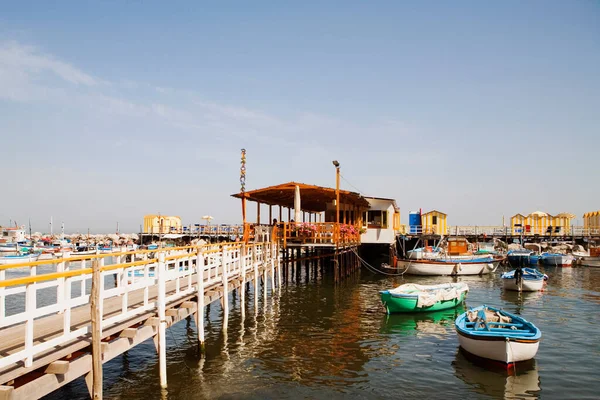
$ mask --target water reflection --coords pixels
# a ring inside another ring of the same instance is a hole
[[[468,385],[477,393],[488,395],[496,398],[513,399],[538,399],[541,390],[537,364],[535,359],[520,363],[518,363],[514,369],[508,369],[504,366],[477,358],[459,349],[452,364],[454,369],[455,375]]]
[[[511,303],[517,306],[514,310],[516,314],[521,314],[521,312],[526,305],[532,305],[538,303],[538,304],[542,301],[544,294],[542,291],[532,292],[522,292],[507,290],[503,290],[501,293],[501,299],[505,302]]]
[[[453,309],[432,312],[420,313],[402,313],[386,315],[382,318],[382,324],[380,332],[383,334],[396,334],[426,336],[435,336],[444,340],[448,335],[452,335],[454,331],[454,321],[461,313],[465,312],[466,307],[463,304]]]

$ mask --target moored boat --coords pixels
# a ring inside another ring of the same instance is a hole
[[[39,258],[39,254],[27,254],[25,255],[11,255],[1,256],[0,259],[0,265],[3,265],[21,263],[35,261]]]
[[[472,309],[460,315],[455,321],[455,325],[460,345],[464,350],[479,357],[509,364],[532,359],[537,353],[542,332],[532,323],[522,317],[491,306],[483,305]]]
[[[533,251],[526,249],[519,249],[517,250],[512,250],[508,251],[507,256],[509,263],[514,267],[520,266],[522,267],[529,263],[529,258],[533,253]]]
[[[600,256],[594,256],[596,257],[590,256],[585,256],[587,257],[582,257],[579,262],[582,266],[593,267],[600,267]]]
[[[543,265],[550,266],[571,267],[573,262],[574,258],[571,254],[551,253],[543,253],[541,256],[541,261]]]
[[[515,276],[516,270],[509,271],[502,274],[503,284],[504,289],[508,290],[523,291],[537,291],[542,290],[545,282],[548,278],[548,276],[533,268],[523,268],[521,279],[517,279]]]
[[[453,276],[458,275],[483,275],[492,273],[505,258],[500,256],[495,257],[487,257],[469,260],[453,260],[449,259],[431,260],[398,260],[398,268],[404,268],[405,273],[412,275],[419,275],[434,276],[449,275]]]
[[[455,307],[463,302],[467,294],[469,289],[467,284],[462,282],[452,283],[433,285],[405,284],[390,290],[380,291],[381,299],[387,313],[412,312],[434,311],[443,310]]]

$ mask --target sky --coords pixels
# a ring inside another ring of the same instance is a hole
[[[502,225],[502,218],[537,211],[574,213],[580,224],[583,212],[600,209],[600,1],[383,1],[279,2],[107,1],[3,2],[0,18],[0,152],[3,182],[0,186],[0,225],[31,223],[34,231],[47,231],[51,215],[56,229],[61,220],[68,231],[111,232],[119,221],[121,231],[138,231],[144,214],[180,215],[185,224],[200,222],[201,215],[212,214],[214,223],[240,223],[241,203],[229,195],[239,191],[240,148],[247,149],[247,190],[293,181],[335,187],[335,171],[331,161],[339,159],[343,178],[341,188],[372,196],[396,198],[404,224],[410,211],[438,209],[448,214],[448,225]],[[255,207],[249,207],[249,220],[255,217]]]

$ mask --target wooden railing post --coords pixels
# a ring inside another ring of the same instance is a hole
[[[25,310],[28,316],[25,327],[25,341],[24,345],[26,350],[26,357],[24,362],[25,368],[32,367],[33,357],[34,323],[34,317],[37,306],[36,283],[30,283],[26,285],[26,299]],[[36,276],[36,266],[32,266],[30,269],[30,276]]]
[[[200,248],[197,248],[197,259],[196,263],[197,269],[197,301],[196,322],[198,333],[198,339],[201,353],[205,353],[205,343],[204,320],[204,257]]]
[[[101,347],[102,331],[102,310],[100,306],[101,298],[101,268],[97,259],[94,259],[92,263],[92,282],[90,298],[91,321],[92,337],[92,399],[102,399],[103,395],[102,390],[103,373],[102,368],[102,351]]]
[[[167,387],[166,360],[166,316],[165,312],[166,304],[166,279],[165,256],[164,252],[160,251],[158,255],[157,275],[158,281],[158,293],[157,304],[159,321],[158,338],[159,365],[160,385],[163,389]]]

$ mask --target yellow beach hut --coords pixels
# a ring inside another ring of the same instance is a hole
[[[180,216],[169,216],[149,214],[144,216],[143,232],[148,233],[164,234],[169,233],[178,233],[182,231],[182,224]]]
[[[433,210],[421,215],[422,225],[422,231],[426,234],[443,235],[447,235],[447,214],[440,212],[436,210]]]
[[[583,215],[584,227],[585,229],[596,230],[600,230],[600,210],[596,211],[588,212]]]

